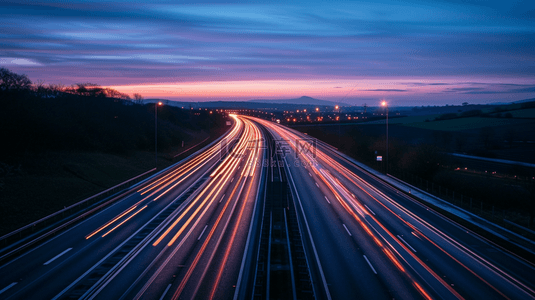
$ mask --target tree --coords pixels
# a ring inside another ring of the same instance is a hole
[[[136,93],[134,94],[133,94],[135,102],[136,101],[141,101],[143,100],[143,96],[137,93]]]
[[[28,90],[31,88],[32,84],[31,80],[25,75],[21,75],[14,73],[9,70],[5,68],[0,68],[0,91],[23,90]]]

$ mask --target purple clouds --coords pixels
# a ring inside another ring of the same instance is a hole
[[[334,99],[363,79],[376,85],[358,86],[346,99],[380,98],[380,94],[398,101],[465,100],[485,102],[494,99],[519,100],[533,96],[535,83],[535,26],[533,22],[534,3],[528,2],[485,2],[485,5],[453,2],[406,3],[392,2],[377,4],[351,1],[343,2],[283,2],[276,4],[257,2],[253,4],[233,3],[181,3],[138,1],[125,1],[113,3],[96,1],[44,2],[29,4],[25,1],[3,1],[0,5],[0,65],[19,73],[25,73],[33,80],[42,79],[49,83],[93,82],[112,86],[194,83],[198,82],[286,80],[290,81],[325,80],[332,82],[329,92],[339,90]],[[239,99],[263,97],[247,89],[236,94]],[[314,96],[303,84],[298,94]],[[418,85],[421,79],[433,80],[435,84]],[[169,99],[180,99],[175,92]],[[205,99],[218,98],[213,94]],[[468,83],[479,82],[481,86]]]

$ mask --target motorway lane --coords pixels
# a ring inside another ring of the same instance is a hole
[[[444,288],[448,285],[452,286],[452,296],[472,298],[500,298],[505,296],[515,299],[530,298],[534,294],[527,294],[517,285],[512,284],[498,273],[503,271],[493,267],[497,271],[491,271],[486,263],[480,263],[481,259],[469,253],[470,250],[463,249],[464,245],[451,245],[457,243],[449,238],[451,231],[457,231],[461,241],[469,235],[471,241],[465,244],[469,247],[475,248],[474,252],[479,253],[482,247],[494,255],[500,250],[485,241],[481,241],[481,248],[474,247],[474,235],[466,232],[442,218],[437,218],[436,213],[410,200],[412,206],[417,206],[416,214],[426,216],[428,224],[415,224],[424,232],[410,231],[411,227],[403,219],[411,220],[415,217],[393,205],[395,201],[384,195],[379,193],[372,197],[366,193],[375,193],[374,189],[362,183],[352,185],[343,179],[343,173],[353,173],[349,171],[340,171],[340,166],[332,166],[331,158],[339,156],[329,147],[321,146],[317,149],[325,151],[329,155],[319,155],[321,167],[331,171],[335,178],[340,178],[339,183],[342,189],[348,189],[348,194],[352,192],[357,195],[359,206],[355,211],[359,210],[364,211],[365,219],[376,228],[392,235],[393,241],[404,249],[403,259],[408,261],[410,257],[424,268],[429,268],[428,273],[445,279],[441,284]],[[526,274],[533,274],[533,267],[505,252],[501,260],[511,261],[514,266],[514,275],[524,274],[520,280],[529,284],[530,280]],[[415,243],[415,248],[423,247],[417,255],[408,253],[413,251],[406,244],[404,237],[411,243]],[[409,199],[399,199],[402,195],[389,188],[388,191],[390,196],[400,202],[409,201]],[[380,188],[385,188],[382,183],[372,180],[367,176],[366,180],[372,182]],[[287,139],[295,139],[294,131],[290,134],[281,134]],[[344,160],[345,166],[352,170],[358,168]],[[352,196],[348,195],[344,201],[353,203]],[[297,133],[298,138],[311,138]],[[376,220],[372,217],[375,213],[380,214]],[[506,266],[508,262],[502,262],[499,266]],[[312,188],[312,184],[302,183]],[[437,290],[436,285],[430,288]],[[415,237],[411,232],[417,232]],[[356,170],[361,174],[363,170]],[[422,280],[429,280],[423,276]]]
[[[171,176],[154,178],[155,184],[151,190],[143,189],[117,202],[103,211],[93,216],[74,227],[8,263],[0,267],[0,271],[3,275],[0,281],[1,287],[11,287],[7,289],[1,288],[0,298],[15,299],[25,299],[36,298],[51,299],[74,280],[118,246],[151,218],[172,202],[194,182],[219,161],[219,147],[216,143],[211,148],[191,159],[180,164],[170,172]],[[233,130],[228,134],[232,137],[238,136],[242,130],[240,123],[236,122]],[[101,227],[115,217],[123,216],[105,228]],[[60,253],[64,254],[45,265],[49,261]],[[98,228],[103,229],[97,234],[90,236]],[[63,252],[71,247],[69,252]]]
[[[461,264],[446,252],[442,251],[437,251],[436,247],[424,237],[430,234],[423,234],[404,223],[402,218],[396,215],[404,212],[390,213],[386,208],[381,206],[377,201],[361,190],[349,188],[357,197],[359,203],[364,203],[369,210],[375,212],[374,216],[378,222],[387,228],[387,230],[395,234],[402,242],[407,244],[417,257],[438,274],[448,284],[454,286],[456,291],[465,298],[470,298],[471,291],[475,290],[479,291],[477,297],[481,297],[489,299],[496,296],[496,291],[482,281],[474,274],[470,272]],[[396,211],[395,207],[390,206],[388,209]],[[348,182],[345,186],[350,186]]]
[[[231,138],[241,136],[234,152],[218,165],[220,148],[216,146],[181,164],[169,176],[158,178],[99,213],[1,267],[0,299],[59,298],[69,296],[105,299],[158,299],[165,293],[164,299],[232,298],[238,278],[247,239],[252,222],[253,208],[257,200],[263,168],[257,167],[265,154],[260,147],[249,147],[247,142],[260,140],[262,136],[257,124],[265,125],[274,136],[289,140],[288,147],[296,151],[295,139],[311,138],[288,128],[254,118],[233,116],[236,125],[229,134]],[[296,205],[317,299],[457,298],[478,299],[534,299],[534,267],[452,222],[367,173],[325,144],[319,143],[317,157],[303,151],[297,160],[294,152],[287,153],[285,160],[288,166],[286,170]]]
[[[255,149],[249,149],[244,145],[237,145],[239,158],[227,157],[231,162],[227,171],[222,170],[217,176],[213,176],[198,195],[193,195],[191,207],[198,207],[201,213],[189,215],[176,225],[158,245],[154,245],[160,234],[154,236],[146,247],[111,280],[96,297],[102,299],[120,299],[157,299],[165,295],[165,299],[176,295],[183,299],[202,298],[211,298],[210,294],[231,298],[236,284],[252,212],[258,190],[261,169],[254,167],[254,162],[261,152],[257,153]],[[260,132],[248,123],[246,131],[251,128],[250,135],[245,134],[245,140],[259,139]],[[181,230],[180,236],[172,245],[168,245],[170,238]],[[185,220],[191,219],[195,223],[189,226]],[[206,200],[206,205],[199,204]]]
[[[402,210],[397,210],[393,218],[391,214],[383,216],[381,223],[390,224],[390,228],[399,231],[405,229],[404,236],[413,243],[420,243],[423,245],[413,247],[420,250],[418,254],[431,267],[439,273],[466,298],[481,298],[506,297],[514,299],[531,298],[534,293],[528,289],[521,287],[521,284],[512,284],[517,278],[528,286],[533,286],[533,281],[531,277],[535,270],[531,264],[524,262],[511,254],[496,247],[467,230],[454,224],[403,194],[397,193],[390,189],[390,197],[384,197],[365,185],[361,183],[358,188],[351,189],[356,193],[361,191],[360,199],[380,214],[385,210],[378,206],[380,200],[384,204],[386,199],[391,198],[403,206],[416,215],[420,222],[415,222],[413,216],[398,217],[396,214],[403,215]],[[394,206],[390,204],[390,209],[396,211]],[[508,278],[512,273],[516,279]],[[472,294],[474,290],[478,290],[477,295]],[[396,226],[393,221],[398,221]],[[508,268],[507,272],[501,271]],[[449,237],[455,237],[454,241]],[[347,186],[352,186],[346,182]],[[418,232],[415,228],[423,232]]]
[[[411,284],[404,275],[391,264],[385,263],[384,259],[376,254],[376,247],[363,231],[349,218],[323,183],[315,178],[314,171],[297,164],[293,154],[286,156],[291,174],[291,180],[295,183],[295,187],[303,206],[317,249],[332,299],[354,298],[365,299],[413,298],[417,291],[411,288]]]

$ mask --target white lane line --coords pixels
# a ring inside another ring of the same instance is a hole
[[[367,257],[364,255],[363,256],[370,267],[374,273],[375,274],[377,274],[376,270],[374,268],[371,264]]]
[[[224,193],[219,202],[220,204],[221,202],[225,196],[225,195]]]
[[[319,186],[317,182],[315,182],[316,185],[319,189]]]
[[[312,178],[312,175],[309,171],[308,173],[310,177],[311,176]]]
[[[232,183],[234,179],[234,177],[229,181]]]
[[[330,204],[331,204],[331,203],[327,197],[325,196],[326,201]]]
[[[414,252],[416,253],[417,251],[411,246],[399,235],[396,236],[408,247]]]
[[[170,288],[172,284],[168,284],[168,285],[161,297],[160,296],[159,300],[163,300],[165,296]]]
[[[0,290],[0,294],[1,294],[6,291],[10,288],[17,284],[19,282],[14,282],[12,283],[6,287],[4,289]]]
[[[343,226],[347,232],[349,236],[353,236],[352,235],[344,223]]]
[[[207,226],[206,224],[203,230],[198,238],[199,241],[207,228]]]
[[[69,248],[67,249],[54,257],[43,264],[43,265],[47,265],[54,261],[55,260],[71,250],[73,249],[71,248]]]
[[[365,207],[374,215],[376,215],[368,206],[364,204]]]

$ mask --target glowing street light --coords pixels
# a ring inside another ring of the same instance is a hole
[[[338,147],[341,147],[341,126],[340,113],[340,109],[339,105],[335,105],[335,112],[339,113],[338,114],[335,119],[337,121],[338,121],[339,128],[338,133]]]
[[[163,104],[160,100],[155,106],[155,164],[157,168],[157,116],[158,106],[162,106]]]
[[[317,106],[315,109],[316,112],[319,112],[319,108]]]
[[[388,172],[388,135],[388,106],[387,102],[383,100],[380,105],[386,108],[386,167],[385,169],[387,174]]]

